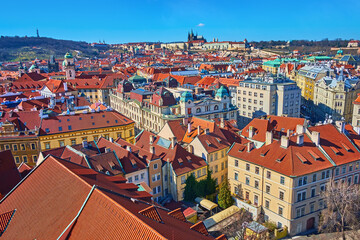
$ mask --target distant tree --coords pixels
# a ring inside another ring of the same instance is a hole
[[[194,201],[197,196],[196,192],[196,188],[197,182],[194,176],[192,174],[186,179],[185,183],[184,198],[185,201]]]
[[[225,209],[233,205],[234,204],[234,200],[231,195],[229,183],[226,178],[226,180],[221,183],[220,188],[219,194],[218,197],[218,203],[221,208]]]
[[[320,219],[319,228],[319,232],[338,232],[343,240],[346,240],[346,236],[349,236],[352,232],[360,230],[360,188],[358,184],[349,185],[346,181],[342,181],[336,182],[332,179],[327,185],[325,190],[322,194],[326,208],[322,210]]]

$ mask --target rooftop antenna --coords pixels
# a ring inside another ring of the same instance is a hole
[[[39,31],[40,30],[36,29],[37,38],[41,37],[39,35]]]

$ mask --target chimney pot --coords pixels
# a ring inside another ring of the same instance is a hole
[[[268,145],[272,143],[273,139],[273,132],[271,131],[267,131],[266,134],[266,145]]]
[[[175,146],[177,142],[177,141],[176,137],[173,137],[171,140],[171,147],[173,150]]]
[[[250,140],[251,138],[252,140],[254,132],[253,127],[254,126],[249,126],[249,130],[248,131]]]
[[[299,124],[299,125],[296,126],[296,133],[298,134],[302,134],[306,131],[304,131],[304,126]]]
[[[286,148],[288,148],[289,144],[289,138],[288,137],[283,135],[281,138],[281,147]]]
[[[188,126],[188,133],[192,132],[191,131],[191,123],[189,121]]]
[[[197,127],[197,131],[198,133],[196,134],[200,135],[201,133],[201,127],[199,126]]]
[[[304,142],[304,135],[302,134],[298,134],[297,137],[297,145],[302,146]]]
[[[253,149],[254,145],[254,143],[253,142],[249,142],[247,145],[247,151],[249,152]]]
[[[153,154],[155,154],[155,147],[154,146],[150,146],[150,152]]]
[[[321,145],[320,144],[320,133],[315,131],[314,130],[311,134],[311,139],[315,144],[317,146]]]

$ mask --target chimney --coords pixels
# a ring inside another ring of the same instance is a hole
[[[127,146],[126,149],[127,151],[132,152],[132,150],[131,146]]]
[[[114,141],[112,137],[111,138],[110,136],[109,141],[113,143]]]
[[[247,151],[249,152],[253,149],[254,145],[254,143],[253,142],[249,142],[247,145]]]
[[[315,131],[314,130],[311,134],[311,139],[315,144],[317,146],[321,145],[320,144],[320,133]]]
[[[188,123],[188,118],[183,118],[183,124],[185,127]]]
[[[289,144],[289,138],[288,137],[283,135],[281,138],[281,147],[284,148],[288,148]]]
[[[205,128],[204,132],[205,130],[205,134],[209,134],[210,133],[209,128]]]
[[[273,139],[273,132],[271,131],[267,131],[266,134],[266,145],[268,145],[272,143]]]
[[[336,121],[335,124],[338,129],[340,133],[344,133],[345,129],[345,122],[343,121]]]
[[[191,131],[191,122],[189,122],[188,125],[188,133],[192,132]]]
[[[302,146],[304,142],[304,135],[302,134],[298,134],[297,137],[297,145]]]
[[[67,82],[63,82],[63,84],[65,92],[67,92],[68,91]]]
[[[291,131],[289,128],[287,131],[287,137],[290,137]]]
[[[111,152],[111,149],[109,148],[105,148],[105,153],[107,153]]]
[[[155,154],[155,147],[154,146],[150,146],[150,153]]]
[[[154,141],[154,136],[152,135],[150,135],[150,142],[149,140],[150,145],[152,145]]]
[[[201,133],[201,127],[199,125],[197,128],[197,134],[200,135]]]
[[[82,147],[85,148],[89,147],[88,146],[88,142],[87,141],[83,141],[82,143]]]
[[[177,141],[176,137],[173,137],[171,140],[171,147],[173,150],[175,146],[177,142]]]
[[[254,126],[249,126],[249,130],[248,131],[250,140],[251,138],[252,140],[254,132],[253,127]]]
[[[220,117],[220,128],[225,128],[225,124],[223,116],[221,119]]]
[[[192,154],[194,154],[194,147],[192,145],[188,145],[188,152]]]
[[[304,134],[305,130],[304,132],[304,126],[299,124],[299,125],[296,126],[296,133],[299,134]]]

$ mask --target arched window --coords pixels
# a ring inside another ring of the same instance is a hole
[[[218,110],[219,109],[218,105],[215,105],[214,108],[214,110]]]
[[[198,107],[196,110],[196,113],[200,113],[201,111],[200,107],[199,109]]]

